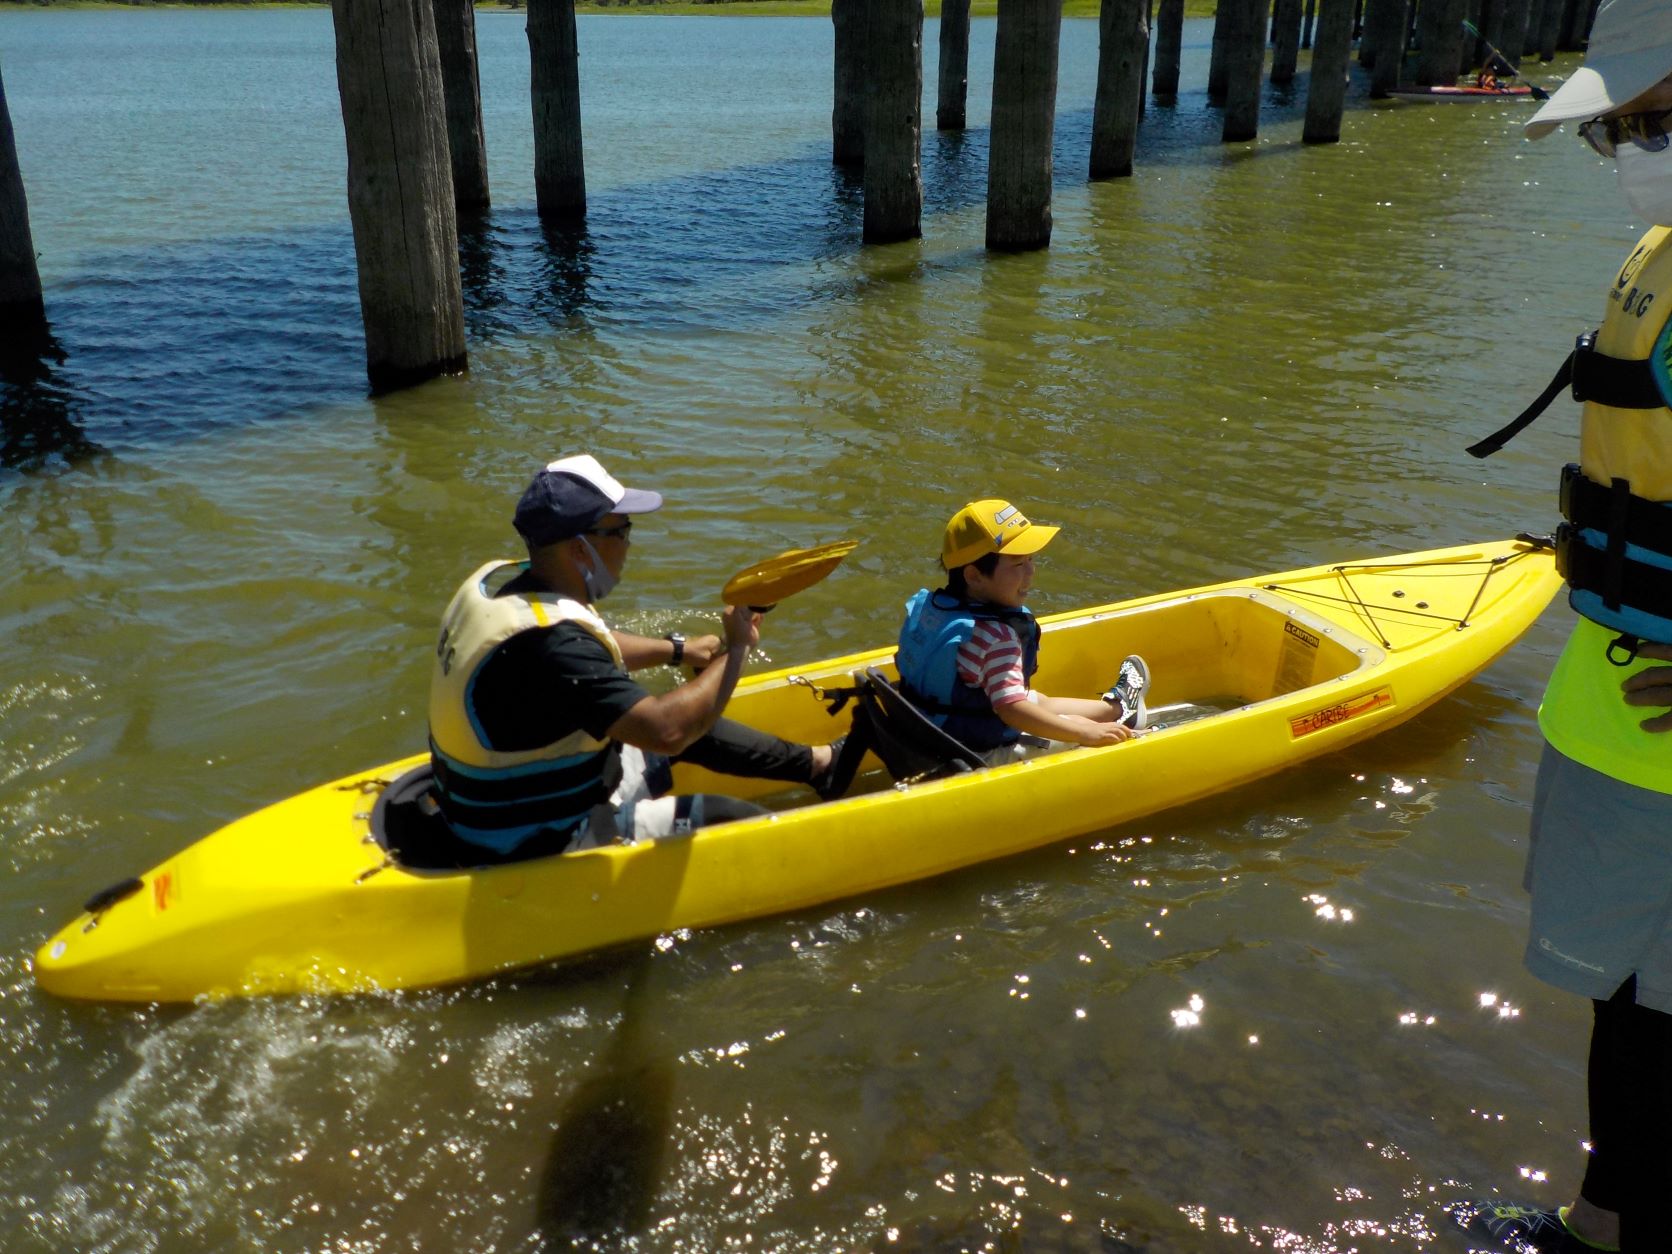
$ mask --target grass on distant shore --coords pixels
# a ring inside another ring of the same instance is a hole
[[[576,0],[577,13],[601,14],[794,16],[829,17],[831,0],[648,0]],[[116,9],[139,8],[195,9],[204,7],[254,9],[310,7],[327,7],[323,0],[202,0],[190,4],[171,0],[136,0],[130,4],[117,0],[0,0],[0,11],[55,9]],[[1100,0],[1064,0],[1064,17],[1096,17],[1100,10]],[[1186,0],[1185,15],[1191,18],[1213,17],[1218,0]],[[478,9],[491,13],[522,12],[522,5],[508,5],[499,0],[478,0]],[[983,17],[996,16],[998,0],[972,0],[972,15]],[[940,16],[941,0],[924,0],[926,17]]]

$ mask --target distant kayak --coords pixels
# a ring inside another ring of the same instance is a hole
[[[1548,547],[1500,541],[1266,575],[1044,617],[1040,683],[1049,691],[1095,695],[1121,655],[1140,652],[1154,669],[1149,709],[1167,725],[1127,744],[1060,753],[915,784],[868,772],[852,797],[798,806],[664,840],[598,848],[483,869],[418,855],[427,755],[348,775],[239,819],[144,873],[103,890],[34,957],[38,986],[65,997],[162,1002],[266,993],[359,992],[458,983],[681,929],[717,926],[870,893],[1157,813],[1340,750],[1414,717],[1508,650],[1551,600],[1561,583]],[[727,715],[816,744],[848,730],[849,706],[832,715],[816,694],[868,666],[894,674],[890,647],[752,677],[738,687]],[[680,791],[760,796],[783,784],[718,777],[681,765],[674,778]]]
[[[1536,98],[1535,89],[1526,85],[1498,85],[1494,86],[1456,85],[1416,86],[1400,86],[1388,93],[1390,98],[1417,102],[1443,103],[1476,102],[1490,100],[1532,100]]]

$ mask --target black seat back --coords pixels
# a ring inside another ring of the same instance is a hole
[[[833,775],[828,795],[839,796],[847,790],[867,749],[875,753],[895,782],[919,782],[983,768],[986,764],[981,757],[937,725],[906,698],[894,684],[874,666],[855,674],[856,688],[842,691],[856,701],[853,724]]]

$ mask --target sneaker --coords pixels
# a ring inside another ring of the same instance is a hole
[[[1564,1222],[1564,1208],[1544,1209],[1531,1205],[1494,1202],[1483,1198],[1451,1203],[1445,1208],[1459,1227],[1472,1234],[1489,1238],[1499,1246],[1516,1254],[1594,1254],[1598,1251],[1617,1251],[1618,1247],[1591,1244],[1576,1236]]]
[[[809,785],[822,800],[832,800],[838,795],[835,788],[837,770],[848,738],[843,736],[830,743],[831,757],[828,765],[809,780]]]
[[[1148,723],[1144,695],[1150,683],[1149,669],[1143,658],[1137,655],[1130,655],[1122,661],[1116,684],[1102,695],[1102,701],[1121,709],[1120,723],[1135,730],[1144,729]]]

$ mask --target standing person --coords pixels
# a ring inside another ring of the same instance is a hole
[[[1538,714],[1545,747],[1535,788],[1526,882],[1532,900],[1526,965],[1539,979],[1595,1002],[1588,1076],[1591,1148],[1582,1184],[1572,1204],[1549,1212],[1533,1206],[1463,1203],[1454,1212],[1458,1222],[1511,1248],[1544,1252],[1624,1249],[1629,1254],[1672,1250],[1672,1226],[1661,1211],[1672,1188],[1672,735],[1672,714],[1644,715],[1672,701],[1672,661],[1672,237],[1672,5],[1663,0],[1604,0],[1597,14],[1585,62],[1526,125],[1534,140],[1569,121],[1598,154],[1614,160],[1621,189],[1634,212],[1652,225],[1611,283],[1601,331],[1576,349],[1570,374],[1583,400],[1579,465],[1564,471],[1559,558],[1579,619],[1553,672]]]
[[[515,508],[514,524],[529,550],[527,562],[490,562],[466,579],[447,608],[432,676],[429,717],[436,801],[465,853],[480,863],[512,861],[626,840],[659,837],[763,812],[758,807],[718,795],[670,797],[672,760],[690,762],[719,772],[817,785],[829,777],[833,748],[794,744],[721,718],[750,647],[758,641],[760,616],[745,607],[725,608],[724,636],[647,638],[611,629],[595,608],[617,585],[628,557],[633,516],[661,508],[658,493],[626,488],[588,454],[556,460],[537,473]],[[700,669],[696,677],[657,697],[630,678],[630,670],[685,662]]]
[[[1145,725],[1144,692],[1148,684],[1148,668],[1136,654],[1122,662],[1118,683],[1099,699],[1049,697],[1030,688],[1038,662],[1040,627],[1025,603],[1035,575],[1034,557],[1060,530],[1032,523],[1009,502],[988,498],[968,504],[950,519],[943,534],[941,562],[947,585],[933,592],[922,588],[908,601],[896,658],[904,696],[956,739],[995,766],[1048,743],[1094,746],[1122,743]]]

